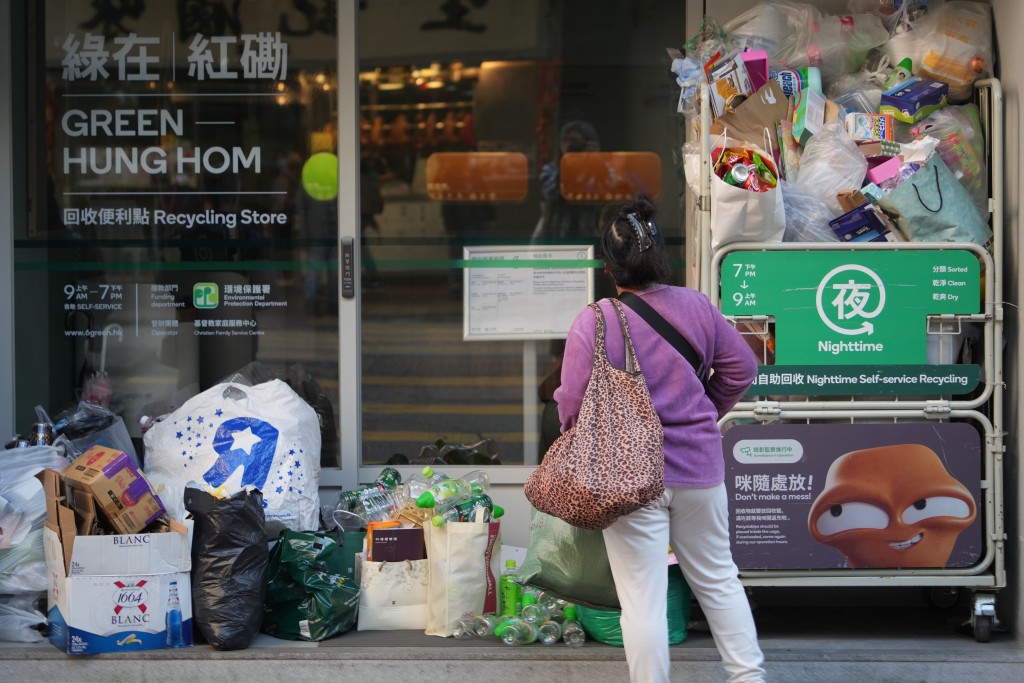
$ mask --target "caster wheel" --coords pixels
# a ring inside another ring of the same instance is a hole
[[[975,616],[974,623],[974,636],[976,641],[980,643],[986,643],[990,641],[992,635],[993,625],[993,617],[988,615]]]

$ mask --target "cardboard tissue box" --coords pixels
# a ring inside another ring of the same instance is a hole
[[[192,645],[191,572],[191,523],[168,522],[169,531],[106,535],[81,535],[75,510],[68,506],[65,486],[60,474],[52,470],[44,470],[39,476],[45,492],[47,507],[47,520],[43,533],[44,554],[48,573],[48,622],[50,643],[70,655],[136,651],[188,646]]]
[[[948,85],[943,82],[925,79],[920,76],[913,76],[881,94],[879,114],[891,114],[896,120],[907,123],[916,123],[948,104]]]

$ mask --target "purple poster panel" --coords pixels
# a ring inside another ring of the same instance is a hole
[[[965,568],[977,565],[983,556],[982,441],[978,428],[968,423],[891,423],[887,424],[801,424],[737,425],[725,431],[726,486],[729,491],[733,555],[741,570]]]

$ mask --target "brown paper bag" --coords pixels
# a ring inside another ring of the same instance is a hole
[[[774,78],[769,81],[735,108],[716,118],[711,125],[710,134],[716,136],[725,133],[731,144],[737,141],[764,147],[767,134],[769,140],[776,140],[776,125],[778,121],[784,121],[790,119],[790,101]]]

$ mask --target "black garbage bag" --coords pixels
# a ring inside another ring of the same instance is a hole
[[[200,489],[186,488],[184,506],[195,517],[192,551],[192,583],[193,621],[203,638],[218,650],[234,650],[247,648],[261,628],[269,559],[269,547],[266,533],[262,493],[255,489],[242,490],[229,498],[218,498]]]

